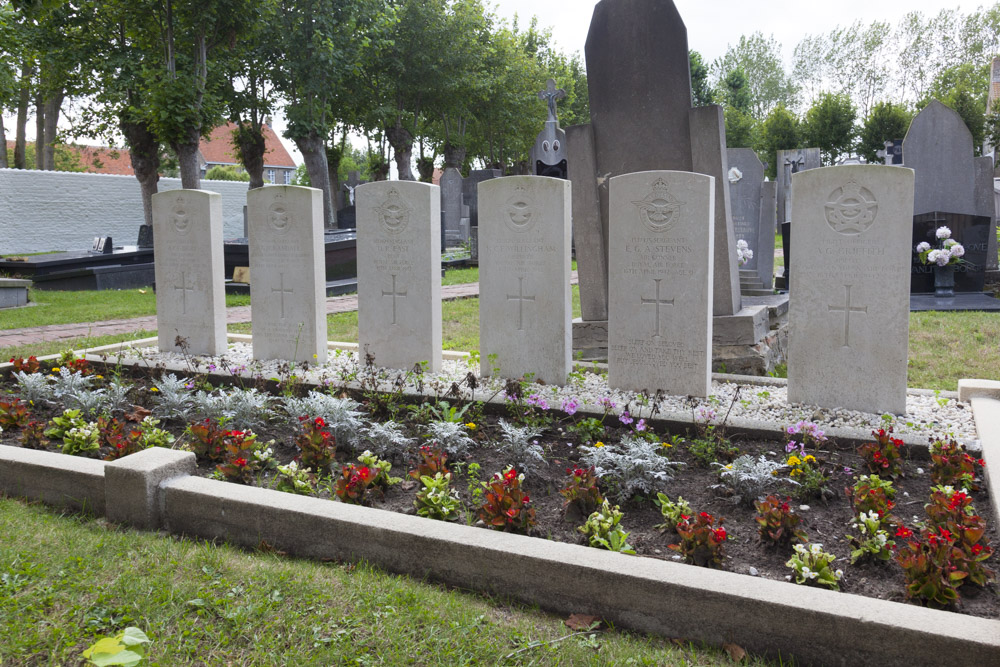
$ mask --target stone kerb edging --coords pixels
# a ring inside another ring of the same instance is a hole
[[[972,396],[971,400],[973,412],[979,437],[982,444],[982,457],[987,464],[984,468],[984,473],[995,520],[1000,521],[1000,399],[992,396]],[[997,656],[997,664],[1000,664],[1000,656]]]
[[[876,665],[937,665],[959,660],[967,664],[996,664],[1000,651],[1000,621],[969,616],[680,564],[465,526],[193,476],[193,454],[155,448],[109,463],[3,446],[0,450],[0,491],[66,506],[68,498],[96,513],[106,505],[113,520],[252,547],[265,542],[278,549],[304,557],[350,560],[364,559],[392,571],[510,597],[562,613],[590,613],[634,630],[716,644],[734,642],[759,655],[794,657],[803,664]],[[81,479],[92,485],[87,499],[80,494]],[[131,472],[126,475],[109,474],[114,466]]]

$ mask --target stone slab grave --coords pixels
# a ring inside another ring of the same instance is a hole
[[[480,225],[480,355],[484,360],[495,354],[500,376],[516,379],[528,373],[534,373],[534,379],[550,385],[563,385],[572,369],[572,315],[570,277],[571,207],[570,182],[553,177],[531,176],[513,176],[487,181],[479,184]]]
[[[734,232],[736,239],[746,241],[753,252],[753,257],[740,268],[742,285],[742,275],[755,277],[754,287],[770,293],[773,283],[775,224],[775,182],[764,182],[764,166],[752,149],[746,148],[727,149],[729,169],[726,181],[729,188]]]
[[[826,167],[793,175],[796,222],[791,242],[795,287],[790,296],[790,333],[788,360],[788,402],[896,414],[905,414],[906,402],[909,315],[910,241],[912,223],[913,171],[905,168],[869,165]]]
[[[361,354],[373,354],[377,366],[408,370],[419,363],[427,362],[429,371],[439,372],[442,362],[440,211],[441,197],[438,186],[417,182],[392,181],[371,183],[360,186],[356,192],[358,212],[358,328]]]
[[[675,171],[650,171],[613,177],[609,188],[611,217],[610,274],[608,385],[613,388],[707,397],[711,389],[714,232],[715,179],[706,175]]]
[[[28,288],[32,286],[32,281],[24,279],[6,278],[0,277],[0,309],[5,308],[13,308],[27,305],[28,301]]]
[[[154,194],[152,200],[153,233],[155,238],[154,259],[157,311],[158,346],[161,351],[176,351],[191,354],[218,355],[227,349],[225,310],[222,198],[218,193],[200,190],[173,190]]]
[[[327,323],[325,307],[326,271],[324,249],[324,227],[322,192],[317,189],[294,186],[269,186],[248,191],[250,288],[252,319],[253,354],[255,359],[323,363],[327,357]]]
[[[921,263],[915,249],[919,242],[928,240],[927,233],[934,220],[951,219],[952,237],[965,247],[967,264],[956,267],[956,293],[982,293],[986,269],[996,262],[996,220],[992,157],[974,157],[972,135],[959,114],[937,100],[932,100],[912,121],[903,142],[903,164],[915,171],[914,212],[911,261],[912,280],[911,292],[915,294],[933,292],[933,268]],[[952,307],[942,299],[938,305],[939,309],[946,310]]]

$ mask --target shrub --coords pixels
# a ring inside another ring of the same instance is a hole
[[[693,516],[694,512],[689,503],[679,495],[676,502],[672,501],[666,494],[658,493],[656,503],[659,507],[665,522],[654,527],[660,530],[664,530],[669,529],[675,532],[678,523],[685,517]]]
[[[360,505],[368,501],[368,492],[375,478],[375,472],[366,466],[359,467],[352,464],[342,467],[341,474],[336,480],[334,492],[335,497],[345,503]]]
[[[342,449],[356,449],[361,430],[364,424],[359,403],[349,398],[339,398],[313,390],[304,398],[286,396],[283,400],[283,409],[293,420],[302,415],[309,415],[322,418]]]
[[[499,423],[502,434],[501,440],[496,448],[508,459],[513,461],[516,467],[529,472],[544,464],[545,460],[543,450],[537,439],[542,433],[533,426],[515,426],[500,418]]]
[[[38,372],[26,373],[22,371],[20,372],[15,372],[13,376],[19,386],[18,393],[32,405],[38,404],[44,401],[48,401],[54,398],[54,388],[48,376]]]
[[[190,417],[193,406],[193,399],[190,389],[190,382],[185,378],[179,378],[173,374],[169,374],[153,381],[154,386],[157,390],[156,394],[156,403],[153,408],[153,414],[160,417],[186,420]]]
[[[755,501],[764,495],[766,489],[785,481],[797,486],[796,480],[778,478],[778,472],[785,468],[785,464],[769,460],[762,454],[757,459],[750,455],[743,455],[734,460],[731,464],[723,465],[718,463],[714,464],[719,468],[719,476],[723,483],[712,488],[724,487],[730,489],[734,495],[734,500],[748,507],[752,507]]]
[[[582,515],[587,515],[594,511],[604,500],[598,486],[599,479],[593,466],[585,468],[566,469],[569,479],[567,486],[560,490],[560,494],[565,498],[563,507],[566,511],[572,506],[578,509]]]
[[[761,501],[754,503],[757,513],[756,520],[760,537],[765,542],[772,544],[788,544],[794,539],[804,542],[808,541],[807,535],[798,527],[801,522],[801,517],[792,510],[787,497],[785,501],[781,501],[771,494]]]
[[[402,458],[403,454],[407,452],[413,443],[413,439],[406,436],[403,431],[401,425],[393,421],[381,422],[373,422],[362,429],[362,438],[372,452],[380,456],[395,460]]]
[[[967,490],[978,490],[975,480],[976,466],[984,467],[985,463],[982,459],[975,459],[965,451],[964,446],[953,440],[946,441],[935,441],[931,446],[930,450],[932,463],[931,468],[931,476],[933,484],[959,486]]]
[[[464,456],[475,443],[473,439],[468,436],[468,429],[464,424],[450,421],[433,421],[427,425],[427,436],[441,448],[453,456]]]
[[[721,567],[725,555],[724,546],[728,537],[721,518],[717,519],[706,512],[702,512],[693,517],[682,515],[681,519],[676,525],[676,530],[681,539],[679,543],[669,545],[669,548],[681,554],[685,561],[691,564],[707,567]]]
[[[502,473],[495,473],[489,482],[484,482],[485,491],[485,503],[479,508],[478,516],[489,528],[511,532],[526,533],[537,523],[534,509],[530,505],[530,498],[520,487],[525,475],[519,474],[512,465]]]
[[[627,542],[629,533],[624,531],[620,525],[623,515],[618,506],[611,507],[606,499],[599,508],[589,516],[584,526],[577,529],[587,537],[589,546],[621,553],[635,554],[635,550]]]
[[[298,459],[303,466],[310,469],[319,474],[329,473],[331,465],[335,458],[337,449],[335,436],[327,427],[325,420],[321,417],[310,418],[301,416],[301,431],[297,436],[294,443],[299,450]]]
[[[884,475],[894,479],[902,473],[902,457],[900,451],[903,441],[892,437],[893,427],[886,429],[880,429],[871,433],[875,438],[875,442],[865,443],[859,447],[858,454],[865,462],[871,474]]]
[[[652,494],[656,489],[657,485],[669,480],[677,467],[684,464],[671,461],[661,454],[659,446],[648,441],[631,435],[626,435],[619,445],[606,445],[597,442],[593,447],[581,447],[581,462],[585,465],[594,467],[597,474],[605,486],[605,495],[617,502],[624,502],[637,493]]]

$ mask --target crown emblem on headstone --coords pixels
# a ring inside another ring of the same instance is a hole
[[[878,212],[878,203],[872,192],[855,181],[851,181],[832,192],[825,207],[825,211],[827,222],[834,231],[846,235],[858,235],[871,227],[875,220]]]
[[[667,182],[662,178],[657,178],[651,186],[651,192],[643,199],[632,203],[638,207],[641,221],[653,232],[665,232],[675,225],[679,219],[680,208],[684,203],[671,194]]]

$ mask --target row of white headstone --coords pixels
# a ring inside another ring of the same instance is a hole
[[[845,165],[795,174],[795,233],[791,238],[796,288],[790,299],[789,401],[878,412],[905,413],[913,171],[895,167]],[[700,174],[662,170],[621,175],[610,181],[608,384],[613,388],[703,397],[711,392],[714,178]],[[572,367],[570,182],[551,178],[520,175],[480,183],[480,353],[484,371],[517,378],[529,372],[545,384],[564,384]],[[413,182],[376,182],[356,190],[359,323],[359,345],[381,367],[406,369],[425,361],[431,371],[441,370],[442,350],[440,235],[440,198],[437,186]],[[322,362],[326,360],[325,273],[320,191],[286,185],[250,190],[248,197],[253,352],[256,359]],[[211,192],[184,190],[153,196],[160,349],[215,355],[226,348],[220,198]]]

